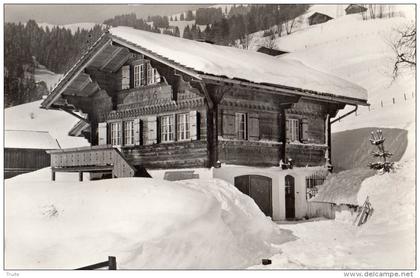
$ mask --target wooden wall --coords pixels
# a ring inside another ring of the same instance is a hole
[[[296,119],[301,120],[306,119],[308,123],[307,128],[307,142],[291,142],[287,141],[285,147],[285,155],[286,159],[291,158],[293,161],[295,166],[303,167],[308,166],[319,166],[325,164],[325,153],[327,149],[325,134],[325,121],[327,113],[327,108],[325,103],[309,100],[302,99],[290,108],[286,110],[286,119]]]
[[[37,170],[46,167],[50,166],[50,156],[45,150],[35,149],[26,149],[8,148],[4,148],[4,177],[9,178],[15,176],[19,174],[25,173]]]
[[[208,167],[208,155],[207,142],[202,140],[196,140],[198,141],[178,142],[157,144],[144,146],[130,147],[123,147],[122,152],[128,161],[133,165],[139,165],[146,168],[156,169],[179,168],[202,167]]]

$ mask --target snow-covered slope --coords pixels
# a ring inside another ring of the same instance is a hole
[[[105,260],[110,254],[117,257],[118,269],[172,268],[241,268],[256,264],[266,257],[280,251],[278,245],[295,238],[289,232],[279,229],[263,214],[249,197],[239,192],[235,187],[220,180],[194,180],[173,183],[157,179],[137,178],[114,179],[79,183],[76,176],[58,174],[56,182],[50,182],[50,170],[46,168],[35,172],[26,174],[7,180],[5,185],[6,207],[6,246],[6,268],[31,269],[41,268],[72,269]]]
[[[86,139],[78,137],[72,137],[68,136],[68,132],[79,120],[75,117],[62,111],[40,109],[41,100],[24,104],[4,109],[4,128],[7,130],[21,130],[44,131],[48,131],[53,138],[58,140],[61,148],[66,148],[84,146],[90,145],[89,144]]]

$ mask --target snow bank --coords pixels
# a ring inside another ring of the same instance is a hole
[[[32,102],[8,108],[5,109],[4,115],[5,119],[4,124],[5,124],[4,128],[7,130],[25,130],[49,132],[53,139],[57,139],[61,148],[68,148],[84,146],[90,145],[86,139],[79,137],[72,137],[68,136],[68,131],[78,122],[77,118],[62,111],[40,109],[41,100]]]
[[[261,259],[279,252],[278,244],[295,238],[288,233],[278,229],[274,223],[261,212],[250,198],[242,194],[233,186],[223,181],[214,179],[202,180],[192,180],[174,183],[156,179],[132,178],[78,182],[76,175],[51,183],[49,168],[7,180],[5,186],[5,238],[6,242],[5,258],[6,268],[15,268],[72,269],[104,260],[110,255],[116,256],[119,269],[162,268],[241,268],[260,263]]]
[[[225,76],[229,78],[237,78],[259,83],[267,83],[304,89],[338,96],[342,96],[360,99],[367,99],[367,93],[365,89],[359,86],[337,77],[308,67],[301,62],[293,59],[279,58],[275,58],[261,53],[230,47],[216,45],[184,39],[172,36],[152,33],[127,27],[117,27],[109,29],[112,36],[131,42],[157,54],[172,60],[180,64],[197,71],[218,76]]]

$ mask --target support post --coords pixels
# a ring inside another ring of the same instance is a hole
[[[116,258],[117,257],[111,256],[108,257],[109,270],[115,270],[117,269]]]
[[[83,180],[83,172],[80,171],[79,174],[79,181],[82,182]]]
[[[52,171],[51,174],[52,181],[55,181],[56,177],[56,171],[55,173],[54,169],[50,170]]]

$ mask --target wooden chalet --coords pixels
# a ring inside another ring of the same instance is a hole
[[[117,27],[109,30],[72,67],[41,105],[44,109],[59,109],[79,117],[81,122],[72,129],[72,135],[87,137],[92,147],[50,151],[53,177],[57,171],[92,172],[117,177],[144,176],[147,169],[167,169],[215,167],[226,164],[242,166],[272,167],[290,161],[296,166],[324,166],[330,156],[330,131],[331,119],[346,105],[366,105],[366,91],[354,84],[309,68],[300,63],[255,52],[189,40],[137,30],[127,27]],[[284,213],[270,208],[266,213],[279,219],[284,218]],[[262,181],[258,178],[237,180],[242,184]],[[76,112],[83,112],[87,117],[81,117]]]
[[[322,13],[316,12],[309,17],[308,16],[308,21],[309,25],[312,25],[324,23],[332,19],[334,19],[330,16]]]
[[[367,8],[362,5],[358,4],[349,4],[345,9],[345,11],[347,15],[352,14],[362,13],[367,11]]]

